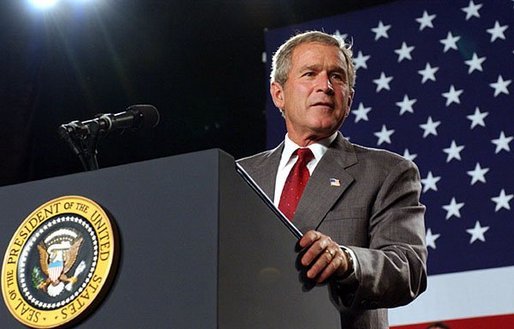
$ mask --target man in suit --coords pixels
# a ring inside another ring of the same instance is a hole
[[[383,329],[388,328],[387,309],[409,303],[426,289],[426,264],[427,252],[425,242],[424,207],[419,201],[421,187],[418,169],[413,162],[387,151],[367,148],[350,143],[338,130],[349,113],[354,94],[355,73],[350,46],[338,38],[321,32],[313,31],[294,36],[281,46],[274,55],[270,89],[273,101],[284,117],[287,130],[285,140],[277,148],[240,160],[241,164],[274,202],[304,234],[298,243],[303,250],[298,259],[305,268],[306,277],[316,283],[328,281],[341,314],[342,328]],[[294,176],[304,191],[296,207],[293,197],[287,196]],[[300,164],[307,167],[298,175]]]

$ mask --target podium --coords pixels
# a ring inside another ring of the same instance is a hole
[[[328,285],[321,285],[309,290],[304,289],[295,265],[297,256],[295,236],[236,171],[234,159],[222,151],[214,149],[205,151],[103,169],[0,188],[0,208],[2,212],[0,223],[0,251],[3,256],[13,234],[24,219],[41,204],[63,195],[80,195],[95,201],[107,211],[118,228],[120,244],[120,257],[116,275],[105,296],[89,315],[72,327],[79,328],[141,328],[228,329],[341,328],[339,313],[331,301]],[[0,304],[0,321],[5,328],[25,328],[10,313],[2,300]]]

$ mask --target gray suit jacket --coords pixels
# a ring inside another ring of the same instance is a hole
[[[419,203],[421,184],[418,170],[414,163],[398,155],[382,150],[366,148],[350,143],[339,133],[313,172],[298,206],[293,222],[304,234],[307,230],[315,229],[330,236],[334,241],[351,249],[356,256],[357,270],[354,275],[346,279],[332,282],[330,287],[341,314],[342,328],[377,329],[388,329],[387,308],[403,305],[410,302],[426,289],[426,264],[427,252],[425,243],[424,206]],[[273,200],[275,180],[284,143],[273,149],[238,161],[269,197]],[[340,186],[330,183],[332,178],[339,180]]]

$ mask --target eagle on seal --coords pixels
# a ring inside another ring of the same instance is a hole
[[[62,241],[49,245],[48,247],[42,242],[37,245],[41,269],[43,273],[47,276],[47,279],[39,284],[37,288],[46,291],[51,286],[56,287],[65,283],[69,283],[73,284],[77,281],[77,277],[75,276],[68,277],[67,274],[75,264],[80,247],[83,241],[83,237],[79,237],[73,241]],[[57,293],[58,294],[62,291],[62,287]]]

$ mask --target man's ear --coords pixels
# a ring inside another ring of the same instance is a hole
[[[348,104],[347,104],[350,109],[351,106],[355,95],[355,91],[352,87],[350,93],[348,100]]]
[[[283,87],[277,82],[272,82],[270,86],[270,93],[273,101],[276,107],[282,110],[285,102],[284,101],[284,96]]]
[[[352,104],[355,94],[355,90],[352,88],[351,88],[347,103],[347,109],[345,115],[345,119],[350,113]]]

